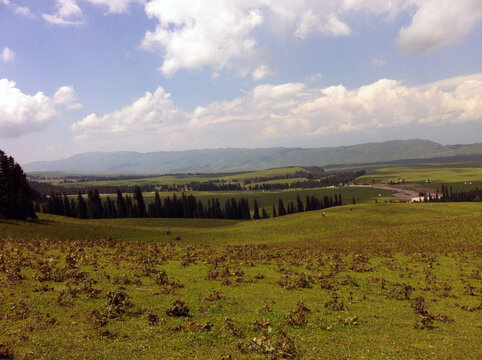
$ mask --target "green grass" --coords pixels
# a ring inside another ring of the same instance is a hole
[[[427,204],[365,204],[332,208],[324,210],[326,216],[322,216],[320,211],[308,212],[264,220],[240,221],[205,219],[114,219],[82,220],[39,213],[39,222],[26,223],[13,221],[0,223],[0,230],[4,237],[35,239],[77,240],[114,239],[130,241],[172,241],[174,236],[179,234],[185,243],[218,245],[247,244],[281,244],[292,246],[308,246],[330,251],[386,250],[409,251],[429,249],[433,248],[434,244],[443,245],[445,249],[472,250],[479,248],[482,231],[479,224],[482,219],[482,207],[480,203],[431,203]],[[172,236],[165,235],[166,229],[171,229]]]
[[[307,171],[302,167],[284,167],[280,168],[270,169],[259,171],[235,173],[217,174],[190,174],[168,175],[157,176],[134,179],[116,180],[100,180],[84,182],[79,182],[60,184],[59,185],[70,187],[105,186],[132,186],[137,185],[139,186],[152,184],[161,185],[181,185],[193,182],[205,182],[219,180],[236,180],[241,182],[246,179],[257,177],[273,177],[291,175],[298,171]]]
[[[482,185],[482,162],[477,161],[471,162],[447,163],[421,164],[415,164],[400,166],[387,167],[368,170],[367,174],[357,179],[357,184],[388,183],[391,181],[396,182],[400,179],[404,179],[406,183],[417,184],[426,187],[435,189],[438,186],[440,191],[441,184],[452,184],[455,190],[465,190]],[[431,184],[424,182],[429,179],[431,180]],[[464,184],[467,182],[473,184]]]
[[[81,220],[42,214],[38,222],[2,221],[0,228],[0,352],[12,349],[15,359],[191,359],[200,358],[265,359],[269,358],[392,359],[480,359],[480,312],[482,283],[480,277],[482,205],[478,203],[367,204],[326,209],[324,217],[317,211],[258,221],[234,221],[194,219],[139,219]],[[93,321],[92,310],[108,316],[107,293],[116,289],[125,293],[133,305],[117,317],[106,318],[105,324]],[[414,328],[422,319],[413,307],[418,297],[425,299],[421,309],[434,317],[433,328]],[[182,300],[190,309],[190,317],[170,317],[165,312],[175,300]],[[161,271],[166,271],[170,285],[155,283]],[[148,314],[155,314],[160,321],[149,325]],[[182,288],[172,288],[172,280],[182,284]],[[182,241],[173,241],[180,234]]]
[[[206,204],[209,199],[218,198],[223,206],[227,199],[234,198],[238,199],[243,198],[247,198],[252,209],[255,198],[260,208],[265,208],[271,215],[273,203],[277,206],[280,197],[285,204],[292,201],[296,204],[297,195],[304,203],[307,196],[314,196],[321,199],[325,196],[331,196],[333,199],[336,193],[337,197],[340,193],[344,203],[351,204],[354,196],[356,203],[365,203],[374,202],[375,199],[380,199],[379,194],[386,197],[382,199],[393,199],[391,190],[384,190],[364,188],[342,187],[336,187],[332,188],[304,189],[293,189],[277,191],[257,191],[209,192],[186,192],[186,195],[191,194]],[[154,193],[143,193],[146,205],[154,200]],[[173,193],[164,192],[160,193],[161,199],[169,196],[173,197]],[[178,197],[183,194],[175,193]]]

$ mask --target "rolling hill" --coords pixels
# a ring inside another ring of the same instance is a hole
[[[382,162],[406,159],[426,159],[434,157],[447,157],[463,155],[482,155],[482,143],[466,145],[444,145],[426,140],[396,140],[379,143],[370,143],[358,145],[318,148],[272,148],[242,149],[234,148],[179,151],[166,151],[145,153],[133,152],[93,152],[78,154],[65,159],[54,161],[43,161],[23,164],[24,170],[29,172],[42,171],[69,172],[73,173],[134,174],[145,174],[234,171],[257,170],[287,166],[326,166],[330,164],[352,164]]]

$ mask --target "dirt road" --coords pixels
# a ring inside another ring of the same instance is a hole
[[[435,197],[435,193],[430,193],[426,191],[428,189],[420,189],[420,190],[397,187],[392,186],[388,185],[350,185],[356,187],[366,187],[385,190],[391,190],[394,196],[398,198],[410,198],[412,202],[416,201],[418,202],[420,197],[419,194],[420,191],[428,193],[427,196],[432,195],[430,196]]]

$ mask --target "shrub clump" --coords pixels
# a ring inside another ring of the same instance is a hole
[[[115,290],[107,293],[106,313],[109,318],[115,318],[120,316],[126,312],[128,308],[132,307],[134,305],[130,301],[129,296],[123,291],[119,290]]]
[[[175,317],[189,317],[190,315],[190,308],[181,300],[175,300],[170,308],[165,311],[165,312],[168,316]]]

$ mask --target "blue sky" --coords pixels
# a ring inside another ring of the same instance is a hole
[[[203,148],[292,146],[297,147],[324,147],[394,139],[425,138],[444,143],[466,143],[482,141],[482,2],[478,0],[336,0],[326,1],[304,0],[46,0],[40,1],[0,0],[0,148],[21,162],[63,158],[79,152],[133,150],[141,152]]]

